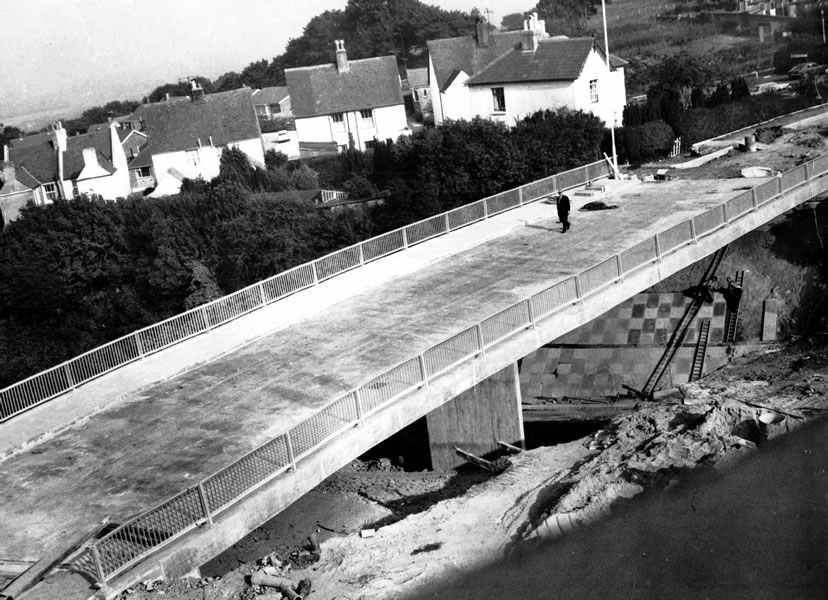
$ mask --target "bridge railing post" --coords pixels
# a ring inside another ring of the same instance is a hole
[[[723,217],[723,221],[725,226],[729,226],[729,217],[726,203],[722,204]]]
[[[364,258],[364,254],[363,245],[361,242],[359,245],[358,243],[359,254],[360,266],[364,266],[365,263]]]
[[[479,322],[475,327],[476,335],[477,339],[478,353],[485,354],[484,337],[483,339],[482,328]]]
[[[697,233],[696,231],[695,220],[692,218],[690,218],[689,223],[690,223],[691,237],[693,243],[696,244],[698,243]]]
[[[519,205],[523,206],[524,202],[524,187],[522,186],[518,188],[518,197]]]
[[[622,257],[620,253],[616,255],[616,263],[617,267],[618,277],[620,281],[624,281],[624,272],[623,268]]]
[[[313,261],[311,264],[313,276],[313,284],[318,286],[319,280],[316,264],[316,261]]]
[[[67,379],[68,384],[71,389],[75,389],[76,385],[73,377],[68,363],[64,365],[64,372]]]
[[[145,355],[143,344],[140,337],[140,331],[134,334],[133,337],[134,338],[138,355],[143,358]]]
[[[99,550],[96,544],[93,543],[90,547],[90,551],[99,585],[102,590],[106,589],[106,577],[103,568]]]
[[[407,231],[407,229],[403,227],[402,232],[403,248],[408,248]]]
[[[291,470],[295,472],[297,468],[296,460],[293,447],[290,431],[288,431],[284,434],[285,436],[286,447],[290,464]]]
[[[576,274],[574,277],[576,294],[578,303],[583,303],[582,285],[581,283],[580,274]]]
[[[203,485],[203,481],[200,481],[196,486],[200,502],[205,519],[208,526],[212,526],[213,524],[212,516],[205,490]]]
[[[211,328],[209,321],[206,310],[206,306],[201,308],[200,313],[201,313],[204,324],[205,330],[210,332]]]
[[[656,258],[659,263],[662,262],[662,255],[659,237],[657,233],[654,237],[655,245]]]
[[[267,305],[266,297],[264,289],[264,287],[260,282],[257,286],[259,293],[262,307],[263,306]]]
[[[365,422],[364,413],[361,396],[360,389],[358,388],[354,391],[354,395],[359,423],[360,426],[364,426]]]
[[[445,214],[445,222],[446,232],[450,232],[451,230],[449,217],[449,213],[447,211]]]
[[[752,209],[755,210],[758,208],[758,199],[755,186],[751,189],[751,199]]]
[[[422,383],[427,387],[429,383],[426,367],[424,355],[422,353],[418,355],[418,361]]]
[[[529,318],[532,328],[536,328],[535,310],[534,308],[533,297],[531,297],[526,300],[527,304]]]

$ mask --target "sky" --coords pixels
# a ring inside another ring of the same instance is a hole
[[[196,75],[214,78],[227,71],[240,71],[252,61],[272,58],[282,53],[289,39],[299,37],[308,21],[325,10],[345,9],[348,0],[0,0],[0,20],[4,25],[0,41],[0,123],[32,126],[56,114],[67,117],[76,116],[82,109],[114,100],[139,99],[161,84]],[[491,9],[490,21],[497,26],[505,14],[528,11],[536,3],[532,0],[423,0],[447,10]]]

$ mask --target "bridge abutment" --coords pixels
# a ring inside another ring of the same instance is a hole
[[[497,441],[503,441],[523,448],[524,434],[517,363],[511,365],[499,371],[432,411],[426,416],[432,469],[451,469],[466,462],[455,451],[456,446],[479,457],[499,448]]]

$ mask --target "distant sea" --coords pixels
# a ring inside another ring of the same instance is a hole
[[[63,119],[74,118],[78,116],[85,110],[85,106],[75,106],[67,105],[51,109],[10,115],[0,115],[0,122],[6,125],[13,125],[25,131],[37,131],[58,119]]]

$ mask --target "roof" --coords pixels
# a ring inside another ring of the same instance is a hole
[[[30,146],[42,144],[51,140],[51,132],[46,131],[11,140],[9,142],[10,148],[22,148]]]
[[[428,78],[428,69],[426,68],[407,69],[407,79],[411,88],[427,87],[429,85]]]
[[[27,143],[21,146],[16,143],[9,148],[10,160],[16,167],[18,180],[20,180],[21,172],[25,170],[30,176],[39,182],[46,182],[55,181],[57,177],[57,158],[51,135],[38,135],[38,143]]]
[[[349,61],[349,72],[339,73],[335,64],[286,69],[285,74],[290,93],[293,115],[298,118],[311,117],[358,110],[384,107],[403,104],[403,98],[396,58],[392,55],[359,60]]]
[[[52,132],[48,132],[38,136],[35,144],[30,139],[22,146],[15,143],[10,149],[10,158],[16,167],[18,181],[24,183],[23,172],[40,183],[50,182],[58,179],[65,180],[75,180],[84,168],[83,150],[87,148],[95,148],[99,165],[109,173],[113,173],[115,169],[112,163],[112,148],[109,128],[85,134],[67,137],[67,147],[63,157],[63,176],[58,178],[57,161]]]
[[[538,40],[537,49],[533,52],[524,52],[517,48],[506,53],[468,80],[468,86],[498,83],[511,83],[549,81],[573,81],[579,77],[590,53],[594,50],[604,57],[603,50],[592,37],[576,38],[557,37]],[[611,57],[610,65],[614,67],[627,63],[620,59],[615,60]]]
[[[273,87],[267,87],[257,90],[252,93],[253,97],[253,101],[255,105],[264,104],[278,104],[284,100],[289,96],[289,92],[287,86],[275,86]]]
[[[489,44],[484,47],[478,46],[475,36],[470,35],[461,37],[440,39],[427,42],[430,58],[434,68],[438,86],[441,91],[445,90],[460,72],[464,72],[471,76],[475,75],[500,56],[520,45],[521,31],[512,32],[490,32],[489,37]]]
[[[64,180],[75,180],[84,168],[83,150],[87,148],[95,148],[98,164],[110,174],[115,172],[115,168],[112,163],[112,151],[110,131],[108,127],[104,130],[68,137],[67,142],[67,149],[64,155]]]
[[[254,109],[250,88],[241,88],[236,90],[204,95],[201,101],[164,101],[139,106],[130,117],[132,121],[143,120],[143,132],[150,138],[142,153],[130,163],[130,169],[150,165],[152,155],[196,149],[200,143],[209,145],[211,137],[213,145],[220,146],[241,141],[260,138],[261,133]]]

